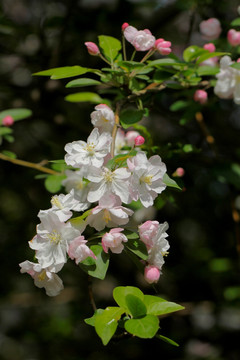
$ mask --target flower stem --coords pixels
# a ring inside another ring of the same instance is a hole
[[[22,166],[27,167],[33,168],[39,171],[50,174],[54,175],[61,174],[58,172],[40,165],[35,163],[28,162],[26,161],[13,158],[12,158],[1,153],[0,154],[0,159],[11,162],[12,163]]]
[[[123,55],[124,61],[128,60],[127,59],[126,50],[126,45],[125,38],[126,37],[122,36],[122,41]]]
[[[112,67],[112,65],[100,52],[99,56],[102,60]]]
[[[120,106],[118,102],[116,105],[115,120],[115,122],[112,133],[112,138],[111,151],[111,155],[112,159],[114,157],[115,143],[115,142],[117,131],[119,124],[119,116]]]

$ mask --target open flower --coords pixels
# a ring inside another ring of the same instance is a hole
[[[119,228],[114,228],[109,231],[109,233],[105,233],[103,237],[102,238],[102,242],[103,250],[107,253],[109,248],[113,253],[117,253],[117,254],[121,253],[124,248],[124,246],[122,243],[122,242],[126,242],[128,241],[127,237],[123,234],[121,232],[125,229]]]
[[[127,224],[129,220],[129,216],[133,215],[133,211],[125,207],[121,206],[121,202],[120,198],[112,194],[106,195],[101,198],[99,202],[99,205],[92,209],[90,214],[87,219],[87,223],[98,231],[104,230],[105,226],[109,227],[113,227],[119,225],[123,225]]]
[[[165,222],[163,224],[159,224],[158,230],[154,237],[152,239],[152,243],[151,248],[148,249],[148,257],[147,261],[149,265],[151,265],[155,266],[159,269],[161,269],[163,264],[165,263],[164,258],[168,253],[170,246],[166,238],[169,235],[165,232],[168,228],[168,224],[169,223]]]
[[[86,245],[87,241],[87,240],[84,239],[84,236],[79,236],[72,241],[70,242],[68,252],[69,257],[73,260],[75,259],[76,264],[80,263],[88,257],[91,257],[95,259],[97,258],[90,248]]]
[[[52,209],[56,213],[60,220],[60,221],[64,222],[68,220],[72,215],[72,211],[70,210],[78,211],[82,211],[86,209],[85,204],[81,204],[79,201],[74,198],[74,193],[72,189],[67,195],[62,194],[58,195],[54,195],[51,199]]]
[[[110,107],[105,104],[100,104],[95,107],[95,111],[92,112],[90,116],[91,118],[91,122],[94,126],[98,128],[100,132],[112,132],[113,127],[115,122],[115,116],[113,111]]]
[[[213,40],[218,38],[222,30],[221,27],[221,25],[218,19],[214,18],[209,18],[208,20],[204,21],[201,22],[199,26],[200,27],[200,31],[204,38],[208,40]]]
[[[57,296],[61,291],[64,287],[62,281],[59,276],[52,272],[47,268],[42,268],[40,264],[31,262],[29,261],[25,261],[19,264],[21,268],[21,273],[28,273],[34,279],[34,283],[36,287],[42,288],[44,287],[48,296]]]
[[[67,164],[77,168],[83,165],[101,167],[104,161],[104,157],[109,153],[112,139],[110,133],[104,131],[101,135],[96,127],[94,128],[87,140],[87,142],[81,141],[82,140],[72,142],[65,145],[65,150],[67,153],[65,156],[65,161]]]
[[[135,27],[128,25],[130,26],[125,26],[123,30],[124,36],[126,39],[128,41],[134,46],[137,51],[146,51],[154,47],[155,42],[155,38],[150,31],[151,30],[146,29],[138,31]]]

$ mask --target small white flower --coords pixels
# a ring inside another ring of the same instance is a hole
[[[139,51],[145,51],[149,50],[154,47],[155,43],[155,38],[148,29],[144,29],[146,30],[140,30],[136,35],[132,43],[136,50]]]
[[[88,202],[95,202],[100,200],[100,198],[106,195],[107,196],[114,194],[120,197],[121,201],[125,203],[130,203],[129,183],[129,179],[131,175],[129,171],[125,168],[119,168],[113,171],[112,171],[105,167],[101,169],[96,168],[92,167],[88,175],[86,176],[88,180],[92,182],[90,190],[88,194]]]
[[[105,226],[109,227],[113,227],[119,225],[125,225],[129,220],[129,216],[133,215],[133,211],[125,207],[119,206],[121,205],[121,201],[119,197],[109,194],[111,195],[106,195],[101,198],[98,206],[92,209],[90,214],[87,219],[87,223],[98,231],[104,230]]]
[[[57,214],[51,209],[50,210],[40,211],[38,215],[41,221],[41,222],[37,227],[37,234],[29,243],[30,248],[36,251],[36,257],[43,269],[48,268],[50,272],[59,272],[67,260],[67,256],[66,256],[70,242],[80,235],[80,232],[72,226],[70,222],[67,223],[61,222]]]
[[[69,192],[73,189],[73,195],[75,199],[79,202],[79,206],[82,208],[78,211],[83,211],[87,209],[89,206],[89,202],[87,201],[87,197],[90,186],[88,181],[83,177],[85,177],[87,172],[86,173],[87,168],[82,167],[79,171],[66,170],[65,173],[67,177],[67,178],[62,181],[62,185],[65,186],[66,191]]]
[[[163,177],[166,171],[166,166],[161,160],[160,156],[155,155],[148,159],[147,158],[145,153],[140,151],[136,156],[132,158],[127,160],[128,166],[132,174],[130,190],[131,190],[131,194],[134,200],[140,200],[144,207],[148,207],[153,205],[154,199],[167,187],[163,182]]]
[[[54,273],[53,273],[47,268],[43,269],[40,264],[31,262],[29,261],[25,261],[19,264],[21,268],[21,273],[26,273],[30,274],[34,281],[35,286],[42,288],[44,287],[48,296],[57,296],[64,287],[62,281],[59,276]]]
[[[95,259],[97,258],[90,248],[86,245],[87,241],[87,240],[84,239],[84,236],[80,236],[71,241],[69,246],[68,253],[69,257],[73,260],[75,259],[76,264],[83,261],[84,260],[88,257],[91,257]]]
[[[170,246],[166,238],[169,235],[165,232],[169,227],[167,222],[162,223],[164,224],[159,224],[159,226],[158,230],[156,234],[153,238],[151,242],[152,242],[152,246],[151,247],[148,251],[148,257],[147,262],[151,265],[155,266],[160,269],[164,263],[164,258],[168,253],[168,248],[169,250]]]
[[[114,113],[110,107],[104,104],[100,104],[95,107],[95,111],[92,112],[90,116],[91,118],[91,122],[94,126],[98,128],[100,132],[112,132],[113,127],[115,122],[115,117]]]
[[[54,195],[51,199],[52,209],[58,216],[60,221],[63,222],[67,221],[72,215],[72,211],[71,210],[77,211],[81,211],[85,209],[85,206],[82,206],[82,205],[79,201],[74,198],[74,193],[72,189],[67,195],[62,194],[58,195]]]
[[[77,168],[83,166],[81,165],[87,166],[91,166],[100,167],[103,165],[104,159],[109,152],[112,139],[110,133],[106,132],[99,134],[99,130],[95,127],[87,139],[87,142],[81,141],[82,140],[72,142],[65,145],[65,150],[67,153],[65,156],[65,160],[66,164],[70,165]]]

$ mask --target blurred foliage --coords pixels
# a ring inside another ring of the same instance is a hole
[[[161,279],[157,287],[157,292],[185,306],[187,310],[162,320],[167,335],[181,345],[176,348],[157,340],[146,340],[132,339],[109,344],[105,349],[96,334],[82,321],[86,314],[93,315],[87,292],[88,283],[86,275],[69,262],[62,275],[66,288],[61,296],[53,299],[48,298],[43,291],[34,287],[30,278],[19,273],[18,263],[32,256],[32,252],[26,248],[26,242],[34,236],[38,211],[49,207],[50,194],[45,190],[43,178],[35,179],[36,170],[24,168],[2,161],[0,175],[0,234],[1,253],[0,358],[4,360],[41,360],[47,358],[54,360],[74,360],[143,359],[156,352],[162,359],[187,360],[238,360],[240,356],[238,341],[240,333],[239,226],[240,196],[239,192],[240,132],[240,108],[230,100],[213,100],[202,112],[209,131],[216,141],[210,147],[189,106],[168,89],[154,96],[151,113],[145,124],[166,163],[170,175],[180,166],[186,170],[180,184],[186,191],[167,191],[166,199],[157,203],[157,216],[151,208],[146,218],[154,217],[170,223],[169,237],[171,251],[166,261]],[[198,23],[210,17],[219,17],[225,36],[231,22],[237,15],[238,0],[222,1],[206,0],[83,0],[76,1],[26,0],[2,0],[0,6],[0,110],[15,108],[27,108],[32,110],[32,116],[13,125],[15,143],[4,143],[4,149],[16,154],[18,158],[37,163],[61,159],[64,155],[64,146],[67,142],[87,137],[91,128],[89,115],[93,108],[91,103],[69,103],[63,99],[75,89],[65,88],[68,80],[51,80],[31,75],[49,68],[78,65],[99,68],[99,59],[88,55],[83,42],[97,40],[98,35],[120,36],[122,23],[126,21],[140,29],[148,28],[157,36],[172,41],[175,55],[181,56],[185,47],[193,44],[200,46],[204,43],[198,32]],[[119,285],[138,285],[145,292],[155,294],[154,289],[145,283],[137,271],[133,271],[132,263],[121,256],[114,257],[110,264],[110,273],[104,281],[94,279],[93,288],[97,303],[103,308],[112,300],[112,289]],[[174,156],[167,158],[163,156],[170,148]],[[136,212],[136,216],[143,220],[145,215]],[[157,76],[169,76],[159,72]]]

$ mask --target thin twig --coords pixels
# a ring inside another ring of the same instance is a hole
[[[91,276],[88,276],[88,291],[90,302],[94,311],[94,313],[97,309],[93,295],[92,286],[92,280]]]
[[[120,105],[118,102],[116,105],[115,118],[115,122],[112,133],[112,138],[111,151],[111,155],[112,159],[114,157],[115,143],[116,136],[120,121],[119,123],[119,119]]]

